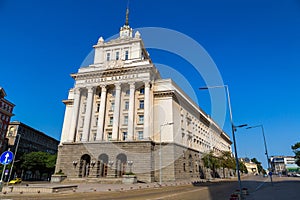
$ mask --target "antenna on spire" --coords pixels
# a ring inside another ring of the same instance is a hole
[[[127,5],[126,14],[126,18],[125,25],[128,26],[129,24],[129,0],[128,0]]]

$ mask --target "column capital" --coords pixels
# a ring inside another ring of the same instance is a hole
[[[146,87],[150,87],[150,85],[151,81],[147,80],[148,81],[144,81],[145,87],[146,89]]]
[[[74,90],[75,93],[77,94],[81,92],[82,88],[80,87],[75,87]]]
[[[107,90],[106,86],[108,85],[100,85],[100,87],[102,91],[106,91]]]
[[[96,87],[90,86],[85,87],[87,88],[88,92],[89,93],[90,93],[94,92],[95,88]]]
[[[115,88],[116,90],[120,90],[121,88],[121,83],[115,83],[114,86],[115,84]]]
[[[135,89],[135,82],[129,82],[130,89]]]

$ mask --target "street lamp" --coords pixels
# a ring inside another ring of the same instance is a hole
[[[227,97],[228,106],[229,110],[231,126],[233,139],[234,148],[235,154],[236,166],[238,178],[240,193],[242,196],[242,185],[240,176],[239,161],[237,151],[236,141],[235,136],[235,131],[239,128],[247,126],[247,124],[244,124],[239,126],[235,126],[233,122],[231,106],[230,97],[228,86],[229,85],[222,85],[218,86],[213,86],[201,87],[198,89],[202,90],[205,90],[215,88],[224,88],[226,89]]]
[[[159,145],[160,149],[159,147],[160,161],[160,177],[159,182],[160,180],[160,187],[162,184],[162,148],[161,144],[162,142],[161,135],[162,127],[169,125],[175,124],[172,122],[166,122],[160,125],[160,132],[159,130],[160,138],[160,147]]]
[[[268,169],[270,172],[271,170],[270,163],[268,154],[266,141],[264,132],[264,128],[262,124],[260,125],[252,126],[245,128],[248,129],[254,128],[261,127],[263,137],[265,150],[265,154],[267,159]],[[272,176],[270,176],[270,179],[273,186]]]

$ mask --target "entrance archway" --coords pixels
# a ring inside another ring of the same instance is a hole
[[[116,171],[117,177],[122,177],[125,173],[127,161],[127,156],[125,154],[121,153],[122,154],[118,154],[116,158]]]
[[[107,154],[103,153],[105,154],[101,154],[98,158],[97,167],[97,177],[106,177],[107,175],[108,166],[108,162],[109,158]]]
[[[91,157],[87,154],[83,154],[85,155],[81,156],[79,170],[79,177],[87,177],[89,176],[90,166]]]

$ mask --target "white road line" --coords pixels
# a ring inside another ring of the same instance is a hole
[[[197,189],[186,191],[178,193],[168,195],[156,198],[150,199],[145,199],[148,200],[159,200],[167,198],[172,197],[183,194],[188,193],[194,192],[197,191],[206,190],[209,188],[205,187],[205,188],[198,189],[200,188]]]
[[[256,191],[265,184],[268,180],[269,179],[266,180],[257,187],[256,187],[255,191]]]

